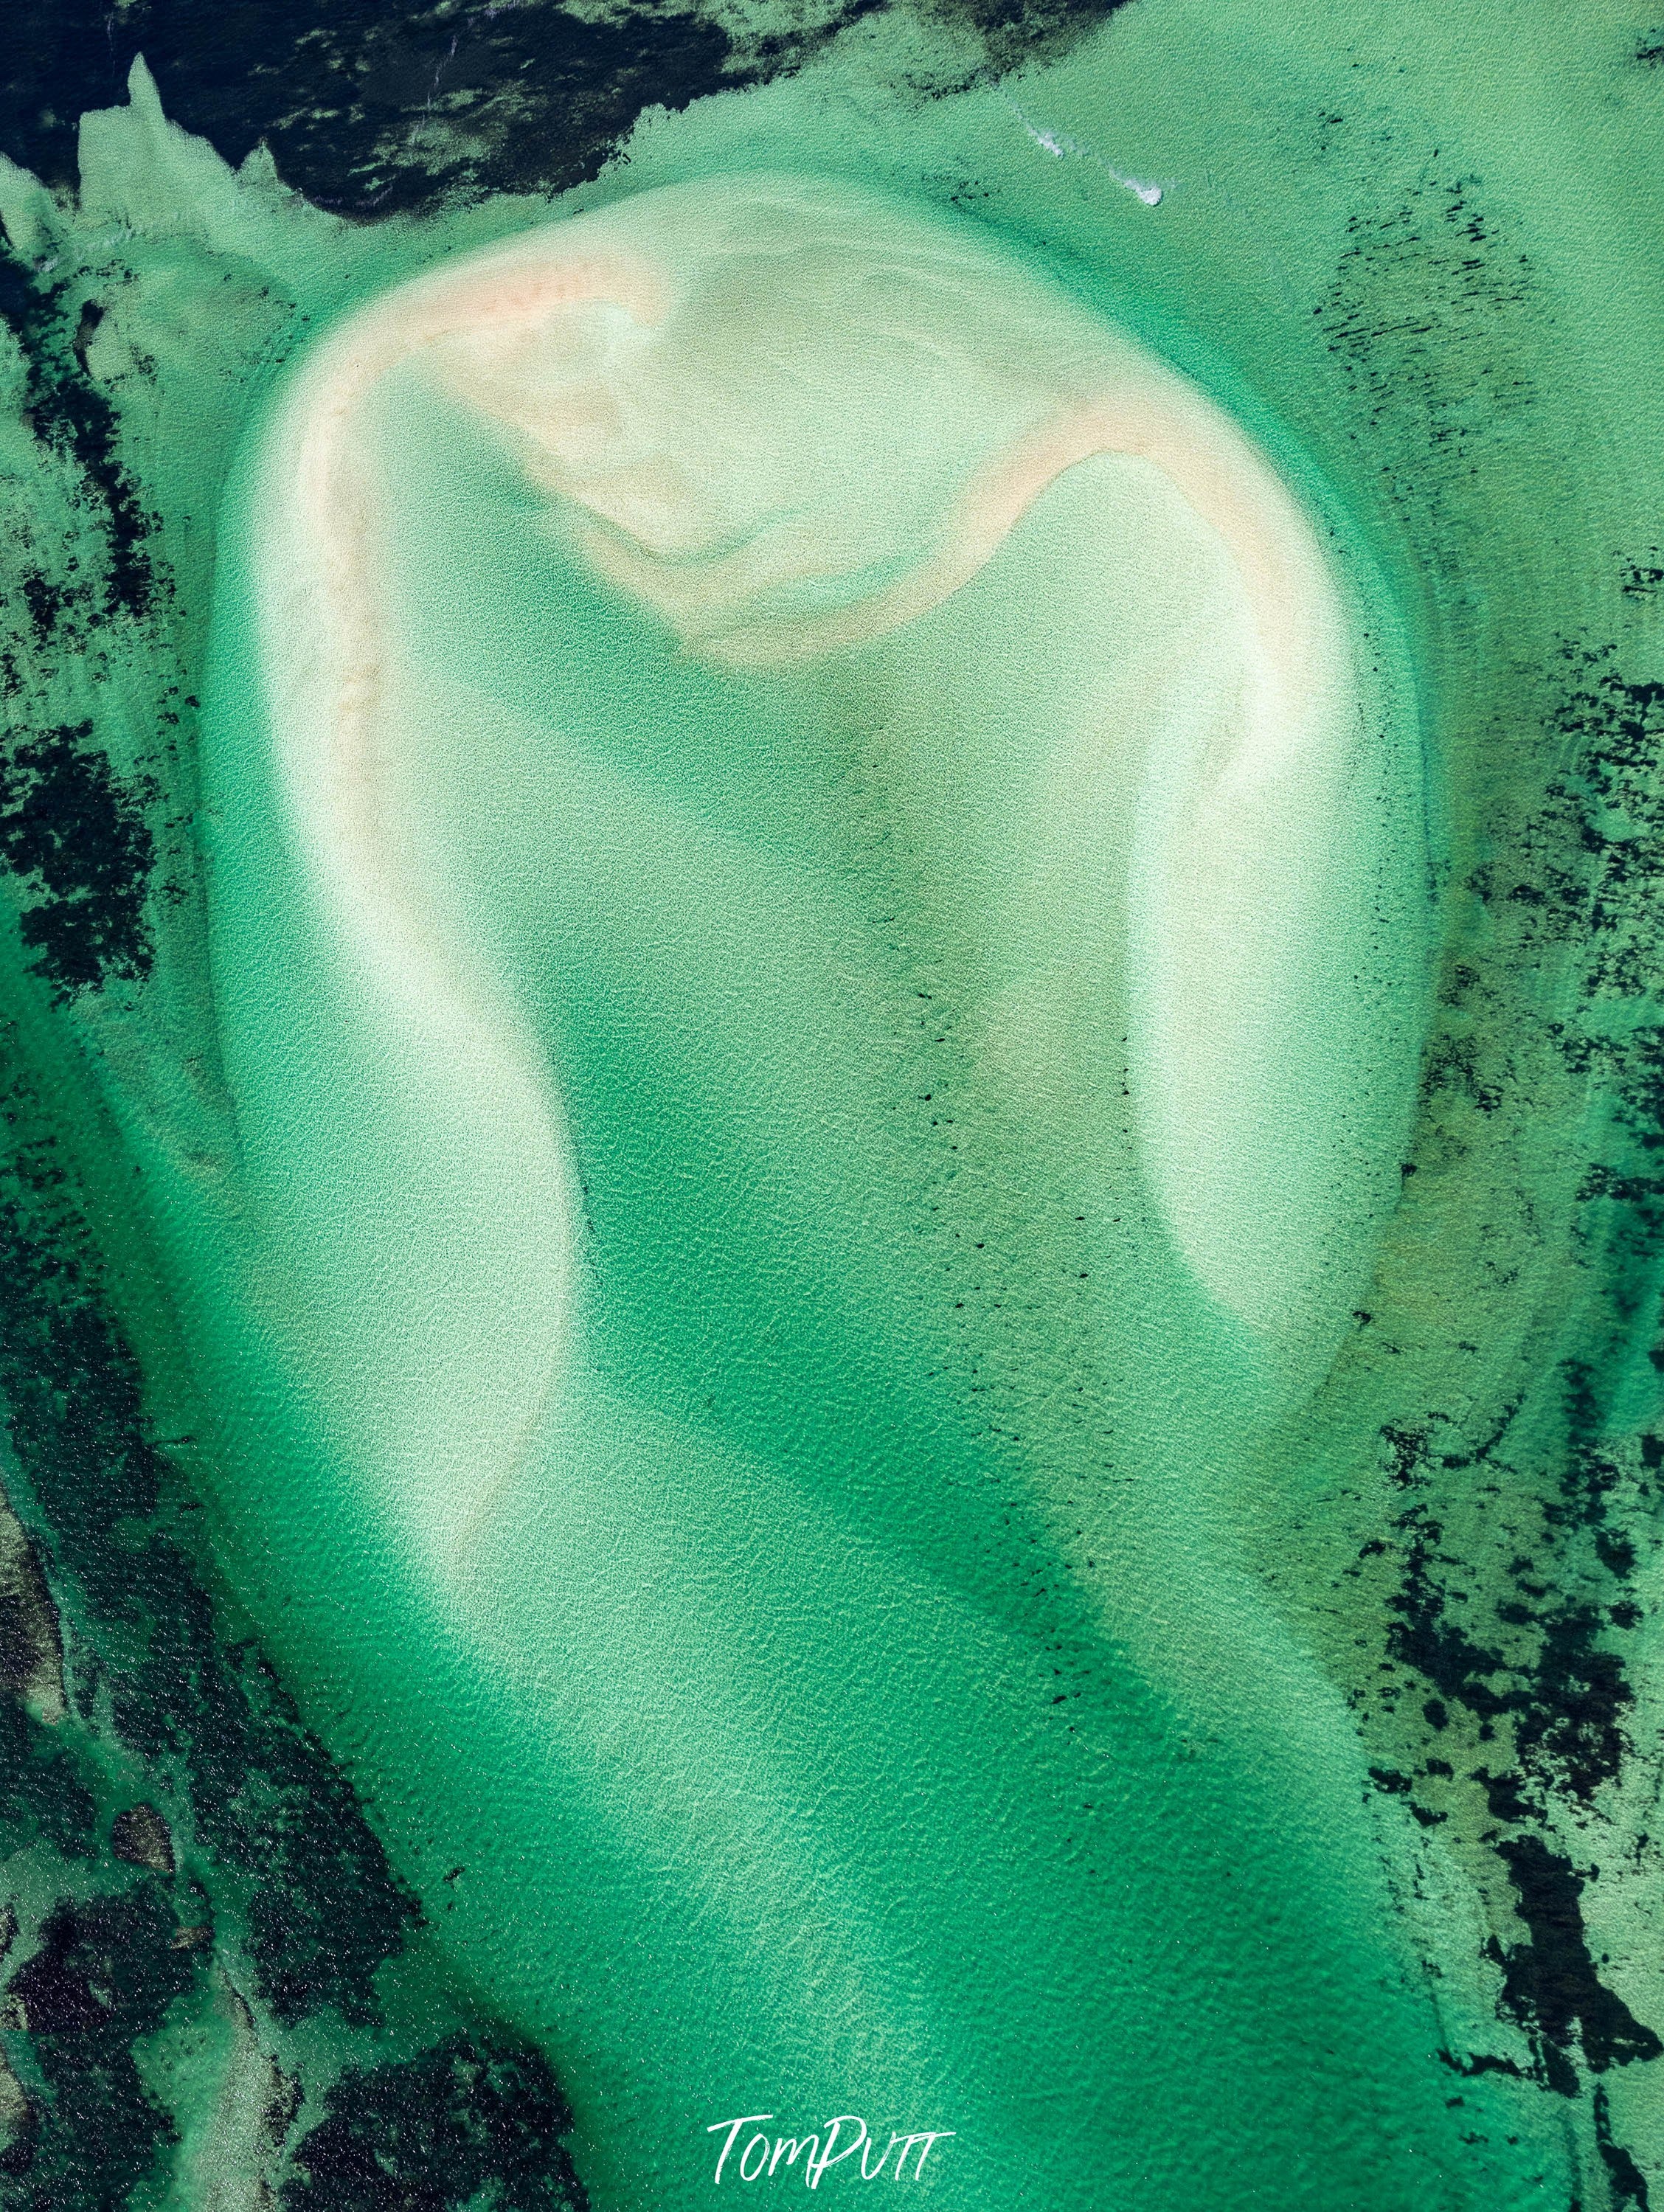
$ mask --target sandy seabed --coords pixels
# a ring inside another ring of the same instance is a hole
[[[1227,555],[1232,580],[1217,623],[1237,644],[1206,742],[1181,762],[1155,754],[1132,927],[1144,1042],[1139,1103],[1148,1166],[1181,1249],[1211,1291],[1257,1325],[1282,1319],[1315,1259],[1309,1204],[1280,1241],[1264,1195],[1277,1167],[1244,1145],[1256,1085],[1279,1050],[1277,1010],[1325,923],[1325,860],[1357,743],[1357,705],[1344,603],[1311,521],[1254,442],[1202,393],[1058,290],[973,235],[852,190],[760,178],[663,189],[443,264],[355,313],[307,357],[269,435],[270,533],[260,587],[272,717],[295,826],[353,954],[451,1070],[471,1070],[485,1121],[516,1151],[553,1246],[569,1238],[568,1170],[549,1074],[496,984],[436,922],[410,863],[389,710],[375,448],[367,405],[387,376],[416,365],[433,378],[436,404],[460,404],[500,426],[529,478],[549,492],[596,568],[713,660],[766,671],[859,648],[909,623],[964,586],[1063,472],[1107,454],[1157,471]]]

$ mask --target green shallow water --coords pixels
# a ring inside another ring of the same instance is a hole
[[[1649,1591],[1655,1283],[1647,1193],[1650,785],[1623,720],[1652,712],[1657,206],[1628,15],[1300,16],[1141,0],[1050,68],[921,100],[906,27],[852,34],[805,77],[647,120],[598,186],[353,232],[122,110],[89,131],[79,253],[136,272],[110,337],[161,362],[125,433],[177,557],[207,898],[160,922],[161,989],[90,1034],[110,1124],[74,1140],[112,1185],[137,1159],[159,1270],[124,1293],[161,1405],[208,1405],[198,1468],[215,1559],[422,1904],[422,1964],[383,1977],[404,2027],[428,1973],[539,2045],[574,2104],[577,2165],[598,2208],[703,2202],[723,2119],[953,2130],[916,2186],[963,2207],[1625,2207],[1660,2146],[1647,2034],[1661,2008],[1645,1821],[1656,1668],[1625,1639]],[[1363,750],[1337,874],[1370,890],[1321,939],[1246,1117],[1272,1274],[1347,1160],[1351,1211],[1273,1329],[1257,1333],[1202,1290],[1165,1221],[1138,1125],[1139,804],[1163,726],[1113,690],[1124,639],[1201,654],[1210,555],[1114,460],[1061,477],[961,592],[885,640],[785,672],[718,668],[596,577],[490,434],[406,376],[377,412],[408,876],[430,926],[491,981],[551,1101],[557,1170],[481,1139],[477,1076],[377,1001],[287,811],[256,623],[289,355],[445,254],[662,185],[763,170],[875,183],[983,233],[1189,374],[1267,450],[1330,544],[1363,668]],[[1576,1872],[1576,1926],[1528,1885],[1533,1849]],[[1612,1738],[1590,1717],[1622,1659]]]
[[[414,816],[409,877],[525,1011],[563,1117],[581,1200],[575,1311],[566,1324],[526,1257],[526,1219],[560,1237],[560,1212],[470,1153],[419,1026],[386,1021],[284,827],[258,644],[229,562],[208,702],[220,1031],[238,1118],[245,1224],[222,1245],[224,1406],[266,1362],[270,1401],[223,1504],[280,1602],[289,1663],[343,1686],[355,1754],[459,1968],[559,2053],[603,2200],[677,2202],[710,2185],[708,2123],[750,2108],[955,2130],[942,2188],[963,2203],[1333,2201],[1436,2203],[1453,2132],[1433,2019],[1395,1926],[1359,1748],[1343,1704],[1244,1573],[1231,1528],[1248,1443],[1288,1392],[1278,1359],[1200,1291],[1160,1221],[1131,1127],[1127,852],[1159,717],[1103,723],[1105,672],[1153,629],[1184,652],[1206,559],[1139,560],[1173,526],[1104,462],[1062,479],[972,584],[883,642],[781,676],[713,671],[576,567],[507,465],[452,424],[435,437],[406,397],[389,423],[398,787]],[[539,1327],[568,1329],[548,1402],[522,1387]],[[1409,1070],[1388,1056],[1374,1142],[1390,1161]],[[255,560],[276,453],[243,512]],[[1303,1100],[1315,1152],[1327,1101],[1318,1083]],[[1400,805],[1412,884],[1420,813]],[[531,1425],[502,1446],[508,1395]]]

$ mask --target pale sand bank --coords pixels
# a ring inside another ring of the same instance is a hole
[[[561,1363],[571,1293],[571,1177],[558,1098],[537,1042],[412,867],[390,714],[372,396],[393,370],[427,362],[444,393],[503,425],[529,476],[553,494],[594,564],[711,658],[761,669],[862,647],[936,606],[977,572],[1060,474],[1101,453],[1130,457],[1161,473],[1227,553],[1236,587],[1218,623],[1236,649],[1199,673],[1209,692],[1181,757],[1164,758],[1157,731],[1129,927],[1142,1031],[1137,1098],[1147,1168],[1181,1249],[1209,1290],[1254,1323],[1283,1319],[1314,1265],[1323,1209],[1308,1196],[1278,1218],[1279,1185],[1301,1176],[1299,1130],[1243,1141],[1271,1056],[1291,1049],[1278,1020],[1325,920],[1325,855],[1351,771],[1358,721],[1345,608],[1314,527],[1272,465],[1223,410],[1078,304],[971,234],[843,188],[752,178],[657,191],[495,246],[426,273],[340,324],[293,377],[267,439],[261,617],[270,717],[293,820],[326,910],[416,1082],[444,1098],[459,1146],[471,1145],[513,1255],[503,1323],[525,1340],[518,1397],[441,1517],[440,1547],[458,1540],[536,1428]]]

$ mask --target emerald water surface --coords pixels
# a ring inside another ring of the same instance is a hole
[[[183,895],[156,908],[157,977],[116,1011],[55,1016],[99,1075],[74,1153],[111,1189],[112,1267],[158,1409],[189,1437],[209,1562],[357,1790],[426,1924],[382,1975],[380,2037],[414,2039],[442,1989],[544,2052],[573,2108],[575,2166],[598,2207],[703,2202],[726,2120],[950,2131],[912,2186],[965,2208],[1641,2204],[1657,2148],[1647,1607],[1655,1408],[1650,736],[1655,714],[1655,188],[1630,154],[1651,86],[1628,17],[1273,15],[1140,0],[1043,69],[917,96],[934,32],[911,17],[852,30],[801,76],[647,119],[598,184],[355,230],[168,129],[149,88],[88,125],[77,215],[7,182],[13,242],[131,273],[96,341],[180,583],[172,633],[135,640],[108,696],[143,702],[169,652],[190,685],[173,783]],[[705,550],[607,572],[582,504],[489,397],[499,357],[406,349],[353,392],[349,468],[307,506],[298,455],[328,349],[502,241],[618,234],[653,263],[655,188],[687,187],[685,240],[766,175],[829,193],[853,252],[966,253],[987,304],[928,368],[898,357],[803,307],[789,359],[711,307],[680,456],[726,496],[812,445],[785,542],[837,551],[762,588],[763,621],[863,604],[907,574],[1006,428],[972,374],[1007,295],[1108,350],[1177,371],[1291,498],[1321,557],[1301,606],[1341,703],[1261,836],[1173,832],[1255,696],[1254,547],[1287,540],[1269,508],[1233,538],[1159,463],[1106,450],[1054,475],[971,574],[904,620],[793,656],[726,656],[674,611]],[[326,752],[332,609],[375,665],[360,749]],[[315,2107],[349,2048],[319,2031],[292,2060]],[[894,488],[936,455],[944,486],[913,514]]]

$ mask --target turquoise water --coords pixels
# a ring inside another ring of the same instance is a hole
[[[133,265],[100,359],[162,362],[121,404],[180,565],[203,796],[207,949],[163,915],[166,1005],[96,1031],[113,1191],[139,1159],[158,1273],[126,1290],[159,1404],[189,1403],[213,1555],[421,1899],[428,1929],[382,1978],[397,2033],[445,1985],[533,2038],[573,2099],[579,2167],[601,2208],[702,2200],[726,2118],[950,2131],[916,2185],[962,2205],[1612,2205],[1649,2130],[1648,1513],[1654,1434],[1647,883],[1657,312],[1645,99],[1628,18],[1222,15],[1144,0],[1051,69],[917,103],[898,47],[848,42],[809,77],[644,124],[622,164],[552,212],[625,207],[653,185],[777,170],[874,183],[986,241],[1196,380],[1295,489],[1334,570],[1359,686],[1316,927],[1266,936],[1278,988],[1233,1146],[1187,1181],[1151,1139],[1151,787],[1229,713],[1240,626],[1218,549],[1137,465],[1100,457],[1061,476],[960,590],[873,641],[774,669],[725,666],[594,573],[574,514],[529,483],[513,442],[414,373],[389,378],[364,441],[376,525],[359,547],[389,653],[376,775],[387,879],[355,927],[270,678],[316,642],[258,627],[281,555],[285,409],[346,318],[465,250],[550,222],[527,202],[352,233],[119,111],[91,129],[80,252]],[[846,464],[850,502],[897,450],[876,437]],[[389,981],[392,924],[416,927],[410,972]],[[1102,156],[1048,152],[1023,116]],[[1164,180],[1153,208],[1111,173]]]
[[[1286,1396],[1290,1348],[1257,1342],[1194,1282],[1151,1194],[1129,1105],[1128,856],[1160,714],[1144,713],[1133,644],[1195,666],[1209,549],[1139,568],[1164,520],[1114,460],[1063,478],[962,592],[884,641],[776,675],[713,669],[586,572],[508,465],[452,424],[426,434],[405,401],[386,433],[396,732],[377,764],[401,803],[401,897],[518,1008],[557,1104],[574,1192],[573,1303],[536,1287],[561,1211],[507,1178],[446,1106],[446,1067],[334,931],[277,794],[237,571],[228,568],[210,709],[220,1023],[239,1113],[240,1222],[203,1226],[234,1446],[224,1498],[283,1656],[322,1692],[454,1967],[558,2054],[602,2202],[683,2202],[711,2184],[708,2124],[748,2110],[954,2131],[933,2185],[963,2203],[1447,2202],[1448,2076],[1388,1902],[1389,1862],[1347,1714],[1233,1556],[1233,1499],[1248,1446]]]

